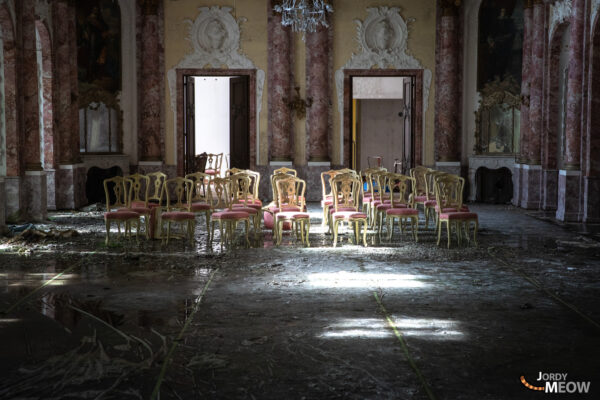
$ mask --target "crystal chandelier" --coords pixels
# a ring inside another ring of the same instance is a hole
[[[319,24],[327,27],[329,26],[326,19],[326,13],[333,13],[333,8],[323,0],[283,0],[281,4],[275,5],[274,10],[282,14],[282,26],[291,26],[294,32],[303,32],[303,40],[305,32],[314,32]]]

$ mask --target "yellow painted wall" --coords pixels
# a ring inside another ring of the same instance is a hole
[[[431,0],[400,0],[382,2],[374,0],[336,0],[332,2],[334,10],[332,24],[334,29],[333,68],[334,73],[346,63],[359,49],[356,39],[356,19],[364,20],[367,16],[367,8],[380,6],[399,7],[401,16],[407,21],[412,17],[416,20],[409,24],[408,52],[434,74],[435,60],[435,2]],[[186,40],[190,26],[184,20],[194,20],[199,14],[198,8],[204,6],[210,7],[215,5],[232,7],[234,16],[238,18],[243,17],[247,19],[241,26],[241,52],[253,61],[255,65],[267,73],[267,0],[218,0],[208,3],[195,0],[185,0],[171,1],[165,0],[165,71],[171,69],[192,51],[190,43]],[[429,165],[433,164],[434,84],[432,80],[425,129],[425,164]],[[265,164],[268,156],[267,110],[268,86],[265,78],[259,129],[260,151],[259,160],[261,164]],[[332,75],[331,97],[333,108],[333,147],[332,152],[334,164],[339,164],[340,142],[340,116],[338,108],[337,89]],[[171,109],[168,83],[165,75],[166,89],[166,163],[172,165],[176,163],[173,155],[174,135],[173,113]],[[305,51],[304,44],[298,35],[295,41],[295,58],[300,65],[294,66],[295,81],[301,88],[301,96],[305,98]],[[296,130],[295,139],[295,160],[302,165],[305,159],[305,130],[302,121],[295,121]]]

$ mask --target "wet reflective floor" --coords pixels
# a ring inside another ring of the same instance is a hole
[[[197,399],[324,399],[530,399],[543,395],[522,385],[521,376],[536,387],[546,383],[537,379],[540,372],[568,373],[567,380],[591,382],[588,394],[554,395],[558,398],[598,398],[600,392],[600,243],[596,226],[562,226],[507,206],[473,205],[480,218],[479,245],[437,246],[433,230],[420,223],[418,243],[396,230],[391,242],[369,230],[368,247],[355,245],[347,233],[335,249],[320,222],[321,208],[311,205],[311,247],[305,247],[288,232],[280,246],[274,246],[271,231],[251,232],[249,247],[238,229],[234,243],[222,245],[218,231],[210,242],[203,218],[198,218],[194,243],[175,239],[167,246],[156,240],[117,238],[104,246],[104,224],[101,211],[52,213],[48,223],[34,226],[41,232],[74,230],[78,233],[67,237],[38,237],[4,238],[0,244],[0,399]]]

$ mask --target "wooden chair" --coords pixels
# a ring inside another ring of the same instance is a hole
[[[418,242],[418,223],[419,215],[418,211],[415,207],[412,193],[415,183],[414,178],[402,174],[388,173],[388,183],[390,192],[394,194],[390,199],[390,203],[391,207],[385,210],[386,217],[388,224],[388,240],[392,240],[395,220],[398,219],[400,230],[402,234],[404,230],[404,225],[407,220],[410,222],[414,240]]]
[[[438,237],[437,244],[439,245],[441,237],[442,225],[446,223],[448,241],[447,246],[449,249],[451,241],[451,230],[455,230],[458,243],[460,246],[462,239],[462,235],[461,230],[465,232],[467,240],[470,242],[470,226],[472,223],[474,228],[473,235],[473,242],[477,245],[476,237],[478,228],[478,214],[468,211],[464,211],[462,200],[462,193],[464,186],[464,178],[453,175],[447,174],[446,175],[438,176],[435,182],[435,189],[438,215],[437,220]]]
[[[165,180],[162,191],[160,204],[163,203],[163,197],[166,201],[165,211],[161,213],[161,235],[164,243],[166,238],[166,244],[168,244],[171,234],[171,227],[172,223],[177,223],[184,227],[192,245],[194,241],[195,219],[195,215],[191,210],[193,187],[194,183],[192,180],[181,177],[174,178]],[[165,221],[167,224],[167,231],[165,236],[164,225]]]
[[[281,179],[285,179],[291,176],[295,177],[294,172],[296,171],[286,168],[275,170],[280,172],[273,173],[270,178],[272,191],[272,202],[263,208],[263,217],[264,227],[267,229],[272,229],[274,239],[276,236],[277,227],[275,223],[275,215],[281,211],[305,211],[300,209],[295,206],[291,206],[284,204],[279,204],[278,201],[279,197],[276,182]],[[291,229],[291,224],[287,222],[283,224],[283,229],[287,230]],[[281,171],[282,170],[287,170],[287,172]]]
[[[413,188],[414,192],[413,199],[416,206],[422,205],[425,213],[424,203],[428,200],[427,193],[425,174],[429,171],[429,168],[422,166],[417,166],[410,169],[410,175],[414,180],[415,183]]]
[[[330,218],[334,235],[333,246],[336,248],[339,228],[339,224],[345,222],[353,226],[355,241],[358,245],[360,231],[359,224],[362,223],[363,231],[362,239],[364,246],[367,246],[366,238],[367,228],[367,214],[358,211],[359,206],[358,199],[359,194],[362,183],[361,179],[355,174],[346,173],[337,175],[331,179],[331,184],[334,202]]]
[[[192,189],[192,195],[190,211],[196,214],[204,214],[208,236],[210,234],[210,218],[212,209],[211,208],[211,189],[210,184],[211,176],[202,172],[197,172],[185,175],[185,179],[189,179],[193,182]]]
[[[276,169],[273,171],[273,175],[281,173],[290,175],[297,176],[297,172],[295,169],[284,167],[280,167],[282,168]]]
[[[341,173],[340,171],[336,170],[329,170],[321,173],[322,195],[321,206],[323,210],[322,226],[329,225],[329,219],[328,219],[330,207],[333,205],[333,196],[330,181],[333,177]]]
[[[360,189],[362,194],[362,211],[368,215],[371,215],[371,204],[373,200],[373,193],[379,189],[377,188],[373,189],[373,179],[372,175],[383,172],[387,172],[385,168],[375,167],[373,168],[369,168],[361,173],[366,185],[361,185]]]
[[[214,154],[212,153],[207,153],[207,159],[205,168],[204,173],[205,173],[214,177],[221,177],[221,170],[223,157],[223,153]]]
[[[160,204],[162,196],[163,189],[164,183],[167,178],[167,175],[161,172],[155,172],[146,174],[150,179],[150,190],[148,200],[150,204]]]
[[[152,217],[154,207],[159,205],[150,206],[149,201],[150,178],[146,175],[139,174],[135,173],[124,178],[131,180],[132,184],[131,192],[132,196],[129,209],[138,213],[144,218],[145,230],[146,239],[151,239],[153,233],[152,224],[154,220]]]
[[[430,169],[425,173],[426,193],[427,199],[424,203],[425,227],[428,228],[430,219],[434,221],[434,225],[437,230],[437,214],[436,209],[437,204],[435,194],[435,180],[440,176],[447,174],[446,172]]]
[[[253,222],[253,227],[255,232],[260,231],[260,220],[261,208],[247,204],[251,202],[253,198],[251,194],[252,178],[246,171],[242,171],[230,176],[231,184],[232,206],[234,210],[247,212],[250,216]]]
[[[299,178],[290,176],[276,181],[278,196],[278,205],[286,204],[289,207],[296,207],[300,210],[305,210],[305,198],[306,182]],[[299,229],[299,235],[303,244],[309,246],[310,217],[308,213],[303,211],[280,211],[275,216],[275,221],[277,236],[277,245],[281,244],[283,229],[283,224],[287,222],[291,223],[291,230],[296,231],[297,237]]]
[[[212,193],[213,193],[211,206],[212,210],[211,239],[214,238],[214,232],[215,224],[218,222],[221,236],[221,248],[224,242],[232,243],[238,223],[243,222],[245,227],[245,239],[248,246],[249,242],[248,236],[250,220],[250,214],[243,210],[233,208],[234,198],[232,186],[232,181],[230,177],[223,178],[215,177],[212,182],[213,186]]]
[[[108,245],[110,238],[110,228],[113,221],[117,223],[117,227],[119,235],[121,234],[121,224],[124,224],[124,233],[130,238],[132,225],[136,225],[136,242],[138,240],[140,225],[140,214],[130,209],[132,181],[117,175],[116,177],[105,179],[103,183],[106,200],[106,204],[107,210],[104,214],[106,229],[106,233],[105,244]]]

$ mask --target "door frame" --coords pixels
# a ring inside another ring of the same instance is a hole
[[[184,172],[184,161],[185,155],[183,126],[184,128],[184,85],[183,87],[184,76],[247,76],[248,81],[249,99],[248,120],[249,118],[249,143],[250,169],[255,169],[256,165],[256,106],[256,69],[204,69],[185,68],[181,69],[176,69],[176,77],[177,120],[175,136],[176,136],[176,152],[177,172],[178,176],[183,176]]]
[[[352,159],[352,122],[353,118],[352,113],[352,78],[357,77],[409,77],[414,78],[415,86],[414,92],[415,96],[413,100],[414,109],[413,128],[413,143],[414,165],[421,165],[423,158],[423,69],[344,69],[344,110],[343,133],[344,158],[343,165],[349,167]]]

